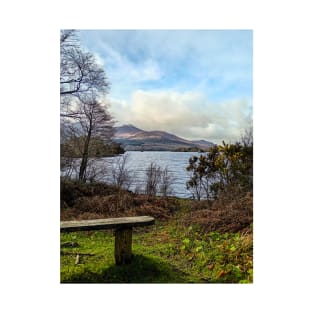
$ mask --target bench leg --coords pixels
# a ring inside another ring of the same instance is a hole
[[[127,264],[131,262],[132,252],[132,228],[120,228],[115,230],[115,261],[117,265],[123,264]]]

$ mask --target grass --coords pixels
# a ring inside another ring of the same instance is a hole
[[[61,233],[61,283],[224,283],[253,283],[253,241],[252,234],[253,212],[253,196],[251,192],[241,194],[233,193],[221,195],[216,201],[194,201],[190,199],[155,197],[133,193],[127,191],[117,195],[113,188],[104,184],[84,184],[74,181],[61,180],[61,220],[75,220],[144,215],[153,216],[156,220],[156,225],[144,228],[135,228],[133,234],[133,259],[130,265],[116,266],[114,258],[114,238],[113,231],[102,231],[67,233]],[[80,262],[76,262],[78,254]]]
[[[114,238],[113,231],[98,231],[67,233],[61,233],[61,283],[68,283],[252,283],[253,279],[252,261],[253,246],[251,234],[209,232],[205,234],[197,225],[185,226],[179,222],[179,218],[166,222],[159,223],[150,227],[135,229],[133,235],[133,258],[131,264],[116,266],[114,259]],[[76,255],[79,255],[79,262],[75,265]]]

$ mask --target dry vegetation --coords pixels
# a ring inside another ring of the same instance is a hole
[[[211,231],[228,232],[247,232],[251,233],[252,231],[251,225],[253,221],[253,201],[252,194],[248,192],[244,195],[232,200],[220,198],[211,203],[209,209],[206,201],[202,201],[194,204],[192,210],[183,217],[183,222],[187,225],[198,224],[201,228],[201,229],[207,232]]]
[[[184,200],[171,197],[159,197],[136,194],[130,192],[124,191],[118,193],[115,189],[104,184],[84,184],[77,182],[61,180],[61,220],[90,219],[127,216],[146,215],[152,216],[161,221],[168,221],[179,217],[180,222],[186,226],[195,225],[199,225],[201,230],[207,232],[211,231],[228,232],[251,232],[251,225],[253,221],[253,200],[251,192],[230,200],[225,196],[213,201],[195,201],[186,199]]]
[[[160,197],[136,194],[118,189],[100,183],[84,184],[79,182],[61,180],[61,220],[75,220],[142,215],[148,215],[156,218],[156,225],[147,228],[134,229],[133,238],[133,257],[132,264],[128,266],[115,266],[113,258],[114,252],[113,236],[110,231],[81,232],[65,234],[61,234],[61,282],[75,283],[118,283],[133,282],[150,283],[154,282],[171,283],[253,283],[253,274],[252,193],[233,194],[231,199],[228,194],[220,196],[218,200],[212,201],[204,200],[200,201],[170,197]],[[81,257],[78,266],[75,258],[79,253]]]

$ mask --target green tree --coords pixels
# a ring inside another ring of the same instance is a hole
[[[199,200],[204,196],[208,199],[217,197],[220,192],[240,192],[252,191],[253,187],[253,143],[246,144],[243,142],[238,142],[234,144],[226,144],[224,141],[223,144],[212,147],[206,155],[194,156],[189,159],[189,164],[187,168],[187,171],[191,172],[191,177],[187,184],[187,188],[192,192],[193,196]]]

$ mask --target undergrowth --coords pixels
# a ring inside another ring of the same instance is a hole
[[[102,231],[80,232],[65,234],[61,234],[61,282],[66,283],[201,283],[252,283],[253,279],[252,260],[252,235],[248,234],[211,232],[206,234],[201,233],[197,225],[186,227],[174,222],[159,224],[143,230],[136,230],[133,235],[133,258],[131,264],[116,266],[114,260],[114,237],[112,231]],[[77,263],[77,255],[79,260]]]
[[[253,212],[253,193],[248,193],[231,197],[221,197],[215,201],[196,201],[171,197],[154,197],[126,192],[116,194],[112,187],[101,184],[91,184],[85,185],[77,182],[67,181],[61,181],[61,220],[76,220],[126,216],[150,215],[156,219],[156,225],[133,230],[133,258],[131,264],[127,265],[116,266],[114,258],[114,236],[113,231],[95,231],[61,234],[61,283],[224,283],[253,283],[253,238],[252,234]]]

